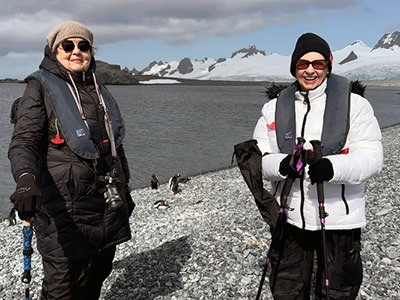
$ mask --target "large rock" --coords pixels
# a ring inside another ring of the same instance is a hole
[[[111,85],[130,85],[139,84],[139,82],[135,79],[133,74],[126,70],[121,70],[121,67],[118,65],[112,65],[102,61],[98,60],[96,62],[96,76],[99,81],[104,84]]]
[[[180,74],[187,74],[193,72],[193,65],[190,59],[191,58],[185,58],[181,60],[177,68]]]
[[[353,52],[355,51],[351,51],[351,52],[346,58],[339,62],[339,65],[342,65],[349,62],[357,59],[359,57]]]

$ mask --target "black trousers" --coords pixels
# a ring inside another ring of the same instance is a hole
[[[43,265],[44,276],[42,284],[41,300],[96,300],[99,298],[103,281],[108,277],[112,270],[112,263],[114,258],[116,247],[112,247],[96,254],[95,256],[80,262],[68,263],[59,263],[42,261]]]
[[[324,259],[324,248],[321,231],[307,231],[285,223],[283,243],[280,248],[271,249],[271,263],[270,286],[274,299],[279,300],[306,300],[310,299],[310,292],[312,285],[315,289],[315,299],[319,300],[326,299],[326,273]],[[352,300],[356,299],[362,280],[362,263],[360,255],[361,246],[360,239],[361,229],[354,229],[350,230],[326,230],[326,244],[328,256],[328,264],[329,300]],[[316,265],[315,282],[312,283],[314,265]]]

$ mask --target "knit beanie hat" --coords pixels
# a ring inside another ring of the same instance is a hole
[[[67,21],[60,24],[53,28],[47,36],[47,44],[51,49],[54,53],[59,44],[66,39],[74,37],[82,38],[88,41],[93,46],[93,33],[86,27],[80,23],[75,21]]]
[[[305,54],[309,52],[317,52],[323,55],[328,62],[328,68],[329,72],[331,72],[333,61],[333,57],[329,46],[327,42],[323,39],[317,35],[312,33],[305,33],[298,38],[295,48],[292,54],[290,69],[291,74],[296,78],[296,71],[295,73],[296,65],[297,61]]]

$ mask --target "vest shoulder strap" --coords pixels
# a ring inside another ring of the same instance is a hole
[[[323,155],[337,154],[341,151],[345,144],[349,128],[350,112],[351,86],[351,81],[341,76],[331,74],[328,78],[326,94],[327,96],[323,121],[323,125],[321,138],[321,142],[323,146]],[[279,149],[283,153],[291,154],[296,143],[295,104],[295,100],[296,84],[294,83],[288,87],[281,91],[277,99],[275,117],[277,141]]]
[[[327,98],[324,116],[324,121],[321,142],[323,146],[323,155],[337,154],[342,150],[345,144],[349,130],[350,116],[351,83],[351,81],[341,76],[331,74],[328,79],[327,92],[326,90]]]
[[[104,85],[100,84],[99,83],[100,93],[104,96],[103,98],[104,100],[112,122],[112,126],[113,132],[115,138],[115,142],[116,146],[117,146],[121,144],[125,136],[125,126],[119,107],[117,102],[109,91]]]
[[[276,130],[277,141],[279,149],[284,153],[291,154],[296,143],[295,105],[294,104],[296,88],[295,82],[289,86],[281,91],[277,99],[276,106],[275,116]]]
[[[31,77],[35,77],[43,82],[53,105],[55,114],[58,120],[58,124],[65,138],[67,144],[74,153],[84,158],[91,159],[95,159],[99,157],[98,152],[93,142],[89,129],[83,120],[75,103],[75,100],[70,89],[65,81],[48,71],[42,69],[31,74],[27,79]]]

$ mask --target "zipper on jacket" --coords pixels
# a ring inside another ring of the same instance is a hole
[[[304,195],[304,168],[303,170],[300,177],[300,190],[301,196],[300,211],[302,222],[302,229],[305,229],[305,225],[304,208],[304,202],[305,204]]]
[[[350,214],[349,213],[349,208],[345,195],[345,184],[341,184],[341,197],[345,206],[346,211],[346,215]]]
[[[304,138],[305,127],[307,119],[309,113],[311,108],[309,99],[308,94],[308,92],[301,92],[301,93],[304,97],[303,104],[307,105],[307,110],[303,118],[303,121],[301,129],[301,138]]]
[[[300,211],[302,222],[302,227],[304,230],[305,226],[304,207],[305,200],[304,193],[304,168],[300,177],[300,188],[301,196]],[[307,118],[311,108],[309,99],[308,95],[308,91],[306,92],[300,92],[304,97],[303,104],[307,104],[307,110],[305,114],[304,115],[301,130],[301,138],[305,139],[304,138],[305,127],[307,120]]]

